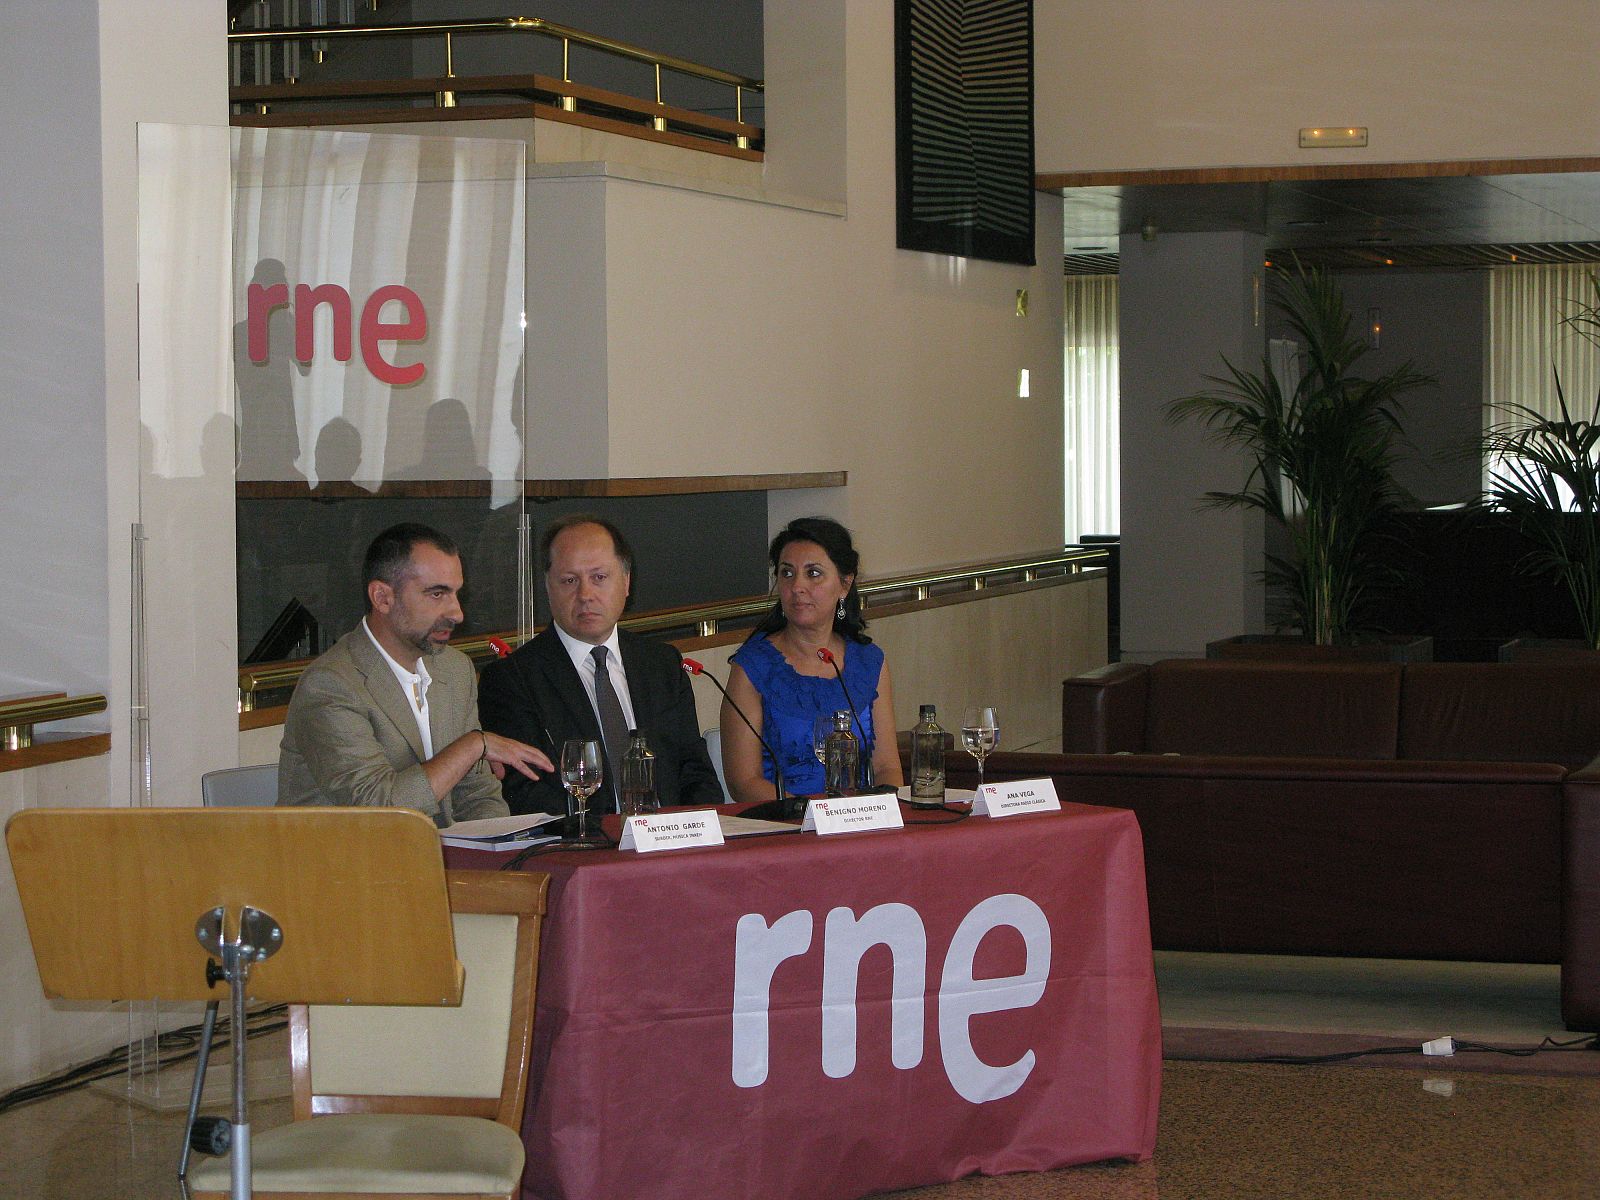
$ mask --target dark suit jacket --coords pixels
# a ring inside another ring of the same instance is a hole
[[[598,720],[578,673],[553,627],[547,628],[508,657],[485,665],[479,679],[479,712],[486,729],[545,749],[559,769],[536,782],[508,772],[504,784],[504,795],[513,813],[567,812],[567,799],[559,778],[561,744],[569,738],[603,739]],[[657,792],[663,806],[719,804],[725,799],[699,729],[691,685],[682,669],[682,656],[668,644],[623,631],[619,633],[619,647],[636,723],[656,757]],[[612,763],[606,762],[607,788],[616,777]]]
[[[441,823],[505,815],[500,786],[486,764],[480,761],[455,785],[444,804],[436,800],[422,768],[423,748],[413,712],[395,676],[359,625],[306,668],[291,698],[279,753],[279,805],[403,806],[419,809]],[[430,730],[436,752],[479,725],[475,701],[474,670],[471,661],[457,649],[449,648],[428,659]]]

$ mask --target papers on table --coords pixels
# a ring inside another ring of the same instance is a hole
[[[512,851],[559,840],[559,833],[541,833],[542,827],[562,819],[559,814],[522,814],[457,822],[439,831],[442,844],[463,848],[493,851]]]
[[[792,834],[799,832],[799,827],[791,823],[750,818],[719,813],[718,817],[724,838],[730,838],[776,834]]]

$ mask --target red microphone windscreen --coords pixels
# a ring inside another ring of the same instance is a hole
[[[508,643],[499,638],[491,638],[487,640],[489,645],[500,659],[507,657],[512,653],[511,648]]]
[[[691,675],[700,675],[703,671],[703,665],[697,660],[690,658],[683,658],[682,663],[683,669]]]
[[[828,648],[824,647],[817,650],[817,657],[824,662],[831,663],[834,661],[834,657]]]

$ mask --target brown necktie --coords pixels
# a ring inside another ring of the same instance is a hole
[[[607,761],[606,778],[613,811],[620,811],[614,802],[620,791],[619,773],[629,744],[628,725],[609,674],[608,663],[609,649],[602,645],[593,647],[591,654],[595,669],[595,692],[597,708],[604,739]]]

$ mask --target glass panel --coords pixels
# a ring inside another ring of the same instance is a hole
[[[435,525],[461,545],[466,575],[464,634],[525,631],[529,618],[523,568],[523,437],[524,143],[475,139],[429,138],[283,129],[234,129],[233,356],[238,422],[238,626],[242,663],[314,655],[356,624],[365,606],[359,570],[364,547],[379,530],[403,519]]]
[[[138,133],[138,294],[140,433],[139,513],[133,530],[131,595],[132,791],[135,803],[196,804],[199,774],[217,766],[234,766],[236,671],[215,631],[233,611],[233,412],[228,351],[230,186],[228,130],[223,128],[141,124]]]

